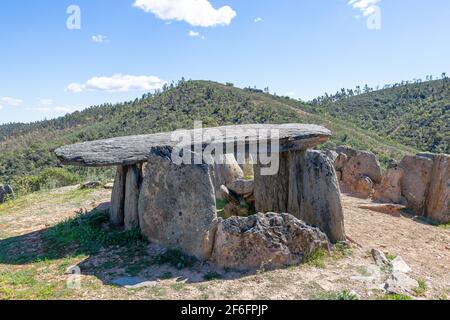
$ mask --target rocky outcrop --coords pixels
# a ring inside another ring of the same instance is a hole
[[[287,266],[301,263],[305,256],[321,248],[325,249],[329,248],[328,240],[325,234],[317,228],[310,226],[288,214],[268,213],[264,214],[260,213],[246,218],[234,217],[220,222],[217,230],[212,259],[220,267],[239,270],[260,269],[268,269]]]
[[[401,180],[403,176],[403,169],[398,166],[393,166],[385,171],[382,176],[381,182],[375,187],[375,191],[373,199],[377,201],[387,202],[392,203],[401,203],[402,195]]]
[[[169,153],[168,157],[156,156],[150,156],[143,175],[143,181],[139,197],[139,225],[142,233],[149,241],[158,244],[181,249],[187,254],[194,256],[200,259],[208,259],[211,255],[217,222],[216,207],[214,189],[210,176],[208,165],[177,165],[172,162]]]

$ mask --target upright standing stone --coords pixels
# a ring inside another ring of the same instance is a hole
[[[112,192],[111,203],[111,210],[110,215],[111,223],[118,226],[123,226],[124,222],[124,215],[125,193],[125,184],[127,171],[127,167],[122,166],[117,167],[116,175]]]
[[[339,186],[336,174],[332,164],[326,155],[316,151],[293,151],[280,154],[280,168],[277,175],[269,176],[261,176],[260,166],[255,164],[255,204],[257,212],[287,212],[299,219],[317,226],[326,233],[331,242],[345,241],[344,219]]]
[[[141,166],[139,165],[128,166],[125,187],[124,213],[124,221],[125,229],[128,230],[135,228],[139,226],[138,203],[140,187],[141,179]]]
[[[374,196],[374,200],[379,201],[395,203],[400,203],[402,198],[401,187],[400,181],[401,181],[403,174],[403,169],[397,166],[393,166],[395,167],[390,168],[382,174],[382,179],[380,184],[376,186]]]
[[[450,155],[443,154],[434,156],[434,165],[431,173],[430,186],[428,193],[428,197],[426,205],[426,216],[442,223],[446,223],[450,222]]]
[[[309,224],[316,225],[327,234],[331,242],[335,243],[346,240],[344,224],[344,219],[339,186],[335,171],[332,163],[326,155],[318,151],[292,152],[289,176],[289,197],[288,212]]]
[[[288,212],[289,178],[289,153],[280,153],[279,169],[277,175],[261,175],[262,166],[259,164],[254,164],[254,194],[256,201],[255,206],[256,211],[264,213],[269,212],[274,212],[281,213]]]
[[[419,214],[423,214],[428,190],[429,189],[431,172],[433,168],[433,158],[426,156],[418,156],[405,156],[402,160],[399,166],[403,169],[403,175],[401,180],[402,194],[406,199],[410,208]]]
[[[177,165],[172,162],[169,154],[149,157],[145,170],[139,198],[139,222],[142,233],[150,241],[158,244],[181,249],[187,254],[202,259],[209,259],[212,252],[214,237],[218,222],[216,211],[214,188],[211,179],[208,165]]]

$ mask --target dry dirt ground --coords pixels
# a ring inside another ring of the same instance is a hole
[[[215,270],[211,265],[198,262],[191,264],[172,266],[154,260],[162,252],[162,248],[152,245],[123,246],[114,244],[88,251],[75,249],[75,243],[81,239],[64,238],[70,240],[63,251],[48,253],[53,241],[47,236],[49,232],[57,239],[58,233],[52,232],[56,225],[76,216],[79,211],[89,211],[110,198],[110,191],[101,189],[82,191],[71,186],[50,192],[33,194],[0,207],[0,299],[337,299],[352,291],[361,299],[390,299],[380,288],[388,275],[376,266],[370,252],[374,248],[381,250],[391,258],[400,255],[412,269],[411,276],[422,283],[422,289],[410,298],[427,299],[447,299],[450,294],[450,229],[434,226],[405,215],[395,217],[390,215],[359,208],[371,202],[343,194],[346,230],[352,241],[349,249],[329,257],[320,257],[307,264],[274,271],[261,270],[253,274],[236,273],[226,270]],[[72,266],[80,267],[80,278],[66,272]],[[122,282],[129,283],[126,288]]]

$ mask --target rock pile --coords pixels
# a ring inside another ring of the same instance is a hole
[[[374,200],[379,201],[405,205],[416,213],[442,223],[450,223],[450,155],[442,154],[430,154],[424,153],[413,156],[405,156],[400,163],[392,162],[385,172],[381,174],[380,166],[374,154],[355,150],[347,147],[340,147],[335,151],[326,151],[327,156],[333,161],[342,189],[347,192],[353,192],[365,198],[373,197]]]

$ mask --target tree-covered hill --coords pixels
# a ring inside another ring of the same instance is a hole
[[[443,79],[425,82],[405,83],[399,84],[375,91],[367,87],[360,91],[356,90],[343,90],[332,96],[326,95],[315,100],[309,111],[318,114],[325,114],[354,123],[359,127],[375,132],[382,136],[387,137],[420,150],[438,153],[450,153],[450,79],[443,74]]]
[[[169,131],[181,128],[192,128],[195,120],[202,120],[205,126],[213,126],[250,123],[312,123],[321,124],[332,130],[335,134],[332,140],[327,146],[346,144],[359,148],[371,150],[385,158],[392,157],[397,158],[406,153],[412,153],[416,151],[366,130],[362,130],[342,119],[335,119],[325,114],[313,114],[303,111],[313,109],[311,105],[307,105],[296,100],[275,96],[263,91],[252,89],[239,89],[230,84],[225,85],[207,81],[181,81],[176,85],[169,85],[155,95],[147,94],[134,101],[112,105],[108,104],[96,106],[55,119],[26,124],[9,124],[0,126],[0,183],[17,182],[20,177],[39,174],[43,169],[59,166],[58,161],[53,153],[54,149],[66,144],[112,137]],[[83,169],[71,168],[72,171],[83,172]]]

